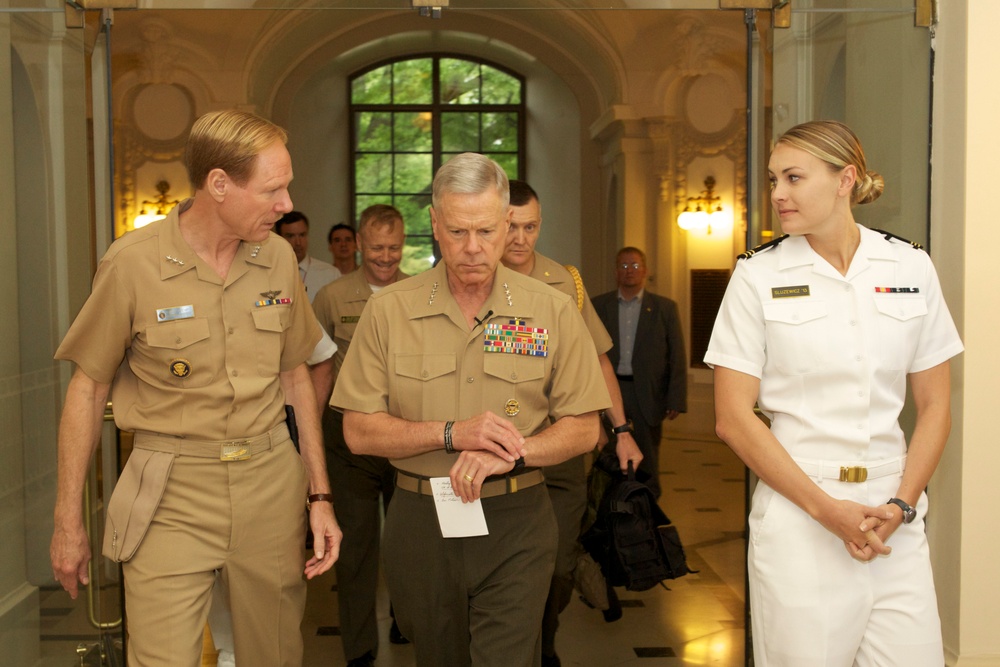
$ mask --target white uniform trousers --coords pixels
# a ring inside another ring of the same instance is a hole
[[[887,541],[893,553],[864,564],[849,555],[842,541],[784,497],[760,481],[754,494],[750,522],[748,561],[754,657],[756,667],[940,667],[944,664],[941,632],[924,523],[928,505],[926,494],[921,494],[914,523],[901,525]],[[895,474],[858,484],[825,479],[819,483],[832,496],[874,506],[884,504],[898,489],[899,477]]]

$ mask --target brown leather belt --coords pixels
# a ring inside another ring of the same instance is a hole
[[[251,438],[217,441],[206,441],[168,435],[145,432],[135,432],[134,448],[170,453],[180,456],[191,456],[201,458],[212,458],[224,461],[237,461],[249,459],[254,455],[269,450],[274,446],[290,439],[287,424],[282,421],[268,432]]]
[[[543,483],[545,479],[541,469],[533,469],[518,475],[486,480],[481,489],[481,498],[487,498],[509,494]],[[428,478],[413,475],[397,469],[396,484],[397,488],[423,495],[432,496],[433,492]]]

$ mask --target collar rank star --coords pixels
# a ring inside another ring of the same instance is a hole
[[[504,324],[491,323],[487,325],[484,335],[484,351],[493,352],[547,357],[547,347],[548,333],[546,328],[527,327],[523,319],[515,318]]]
[[[281,290],[274,290],[260,293],[260,296],[264,297],[264,299],[255,302],[256,307],[262,307],[287,304],[292,304],[292,298],[277,298],[281,294]]]

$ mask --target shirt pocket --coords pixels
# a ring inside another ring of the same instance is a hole
[[[258,371],[262,377],[272,377],[279,374],[284,331],[289,327],[290,309],[289,305],[274,305],[253,309],[252,314],[256,331],[256,351]]]
[[[422,421],[438,419],[455,419],[458,409],[455,376],[457,365],[456,355],[452,353],[401,353],[395,355],[395,380],[397,387],[396,396],[408,398],[399,402],[400,416],[411,421]],[[409,399],[417,396],[417,400]]]
[[[163,384],[189,388],[202,387],[210,383],[215,376],[216,369],[212,363],[210,328],[208,320],[204,317],[151,324],[145,331],[146,347],[132,358],[133,372],[149,384]]]
[[[531,356],[502,353],[489,353],[484,356],[484,371],[487,381],[484,398],[485,408],[509,420],[524,434],[538,423],[538,414],[547,415],[549,411],[544,384],[546,375],[544,358]]]
[[[818,372],[831,363],[831,321],[826,301],[818,299],[775,301],[762,303],[766,329],[766,352],[768,360],[773,363],[779,372],[786,375],[800,375]]]
[[[919,294],[876,294],[874,298],[875,306],[879,314],[878,321],[878,338],[877,342],[879,353],[878,364],[887,370],[907,370],[912,361],[927,311],[927,305],[925,297]]]

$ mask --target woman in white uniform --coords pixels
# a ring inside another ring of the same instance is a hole
[[[787,236],[741,255],[723,301],[705,359],[714,368],[717,433],[760,478],[752,501],[748,561],[755,666],[941,666],[944,660],[939,621],[924,525],[927,509],[926,486],[937,465],[950,429],[950,359],[963,349],[928,255],[912,243],[856,225],[850,207],[875,201],[885,187],[880,175],[868,170],[858,138],[841,122],[817,121],[795,126],[779,139],[769,161],[773,205]],[[907,377],[916,409],[916,423],[908,442],[897,421],[905,400]],[[754,413],[755,402],[770,421],[770,430]]]

